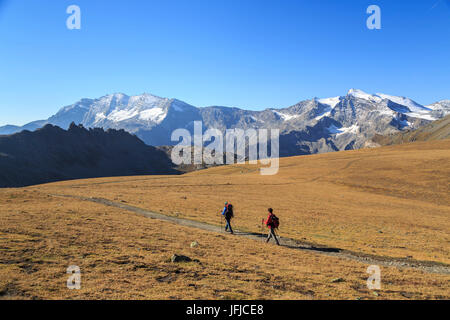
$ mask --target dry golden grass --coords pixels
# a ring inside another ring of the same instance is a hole
[[[280,233],[284,236],[319,244],[375,255],[450,263],[449,247],[450,213],[450,140],[440,141],[344,152],[281,159],[280,170],[276,176],[260,176],[256,166],[240,165],[213,168],[180,176],[128,177],[70,181],[28,188],[46,193],[54,193],[101,197],[117,202],[125,201],[129,204],[149,210],[219,225],[219,213],[225,200],[234,203],[236,214],[235,225],[243,231],[260,231],[260,225],[268,207],[273,207],[281,220]]]
[[[0,298],[7,299],[349,299],[361,298],[366,299],[446,299],[450,297],[448,284],[449,276],[423,273],[415,270],[382,267],[382,287],[377,296],[366,288],[366,265],[360,263],[310,252],[281,248],[244,238],[218,234],[150,219],[119,209],[72,199],[49,196],[40,188],[0,190]],[[82,269],[82,290],[70,290],[66,288],[66,270],[69,265],[77,265]],[[200,262],[173,264],[167,260],[175,253],[187,255]],[[195,248],[190,247],[191,241],[198,241],[199,246]],[[331,281],[336,278],[343,278],[343,282],[335,283]]]

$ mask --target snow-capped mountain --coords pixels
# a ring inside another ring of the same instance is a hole
[[[440,118],[450,113],[450,106],[440,103],[433,107],[423,106],[408,98],[382,94],[369,94],[357,89],[350,89],[346,96],[322,99],[315,99],[304,101],[292,107],[277,112],[289,117],[290,127],[297,126],[297,129],[293,129],[287,134],[281,137],[281,154],[305,154],[362,148],[370,145],[370,138],[377,134],[388,134],[407,129],[415,129]]]
[[[442,118],[449,114],[450,106],[450,100],[443,100],[432,104],[426,107],[432,110],[431,113],[435,118]]]
[[[235,108],[213,106],[213,107],[198,108],[179,100],[163,98],[148,94],[129,96],[119,93],[105,96],[98,99],[83,99],[72,105],[64,107],[56,114],[47,120],[34,122],[23,127],[6,126],[0,128],[0,134],[8,134],[30,128],[40,127],[48,123],[67,129],[72,121],[87,127],[97,127],[119,129],[124,129],[136,135],[149,145],[169,145],[177,143],[170,140],[172,132],[179,128],[185,128],[193,132],[193,121],[202,121],[204,129],[215,128],[224,131],[229,128],[256,128],[279,129],[282,135],[280,139],[280,155],[306,154],[360,148],[366,146],[375,134],[390,134],[406,129],[414,129],[450,114],[450,100],[444,100],[425,107],[408,98],[379,93],[369,94],[357,89],[350,89],[346,95],[329,98],[304,100],[288,108],[252,111]]]
[[[201,119],[196,108],[176,99],[161,98],[147,93],[136,96],[128,96],[121,93],[117,93],[102,97],[98,99],[83,99],[72,105],[64,107],[56,114],[46,121],[51,124],[66,128],[73,122],[80,124],[87,128],[99,127],[106,129],[124,129],[138,136],[148,144],[153,145],[163,145],[168,144],[167,135],[170,140],[171,127],[183,127],[188,119],[197,120]]]

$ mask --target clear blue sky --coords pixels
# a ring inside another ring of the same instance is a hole
[[[60,107],[73,103],[83,97],[96,98],[112,92],[122,92],[130,95],[148,92],[164,97],[177,98],[197,106],[219,105],[232,106],[257,110],[269,107],[286,107],[308,98],[344,95],[349,88],[358,88],[371,93],[380,92],[411,97],[420,103],[427,104],[443,99],[450,99],[450,0],[369,0],[169,0],[69,0],[0,0],[0,124],[23,124],[33,120],[44,119],[55,113]],[[366,29],[366,8],[372,4],[380,5],[382,12],[382,30]],[[82,14],[82,30],[66,29],[66,8],[73,3],[80,6]]]

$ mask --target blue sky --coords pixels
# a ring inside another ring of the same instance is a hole
[[[165,97],[177,98],[197,106],[222,105],[258,110],[270,107],[286,107],[305,99],[343,95],[352,87],[372,93],[379,92],[410,97],[423,104],[450,98],[450,0],[395,1],[335,0],[131,0],[124,1],[87,0],[0,0],[0,124],[24,124],[30,121],[49,117],[61,107],[75,102],[84,97],[95,98],[115,91],[131,95],[146,92]],[[82,30],[67,30],[66,25],[66,7],[74,3],[82,9]],[[382,15],[382,30],[368,30],[366,8],[372,4],[380,5]]]

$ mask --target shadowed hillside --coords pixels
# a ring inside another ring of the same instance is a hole
[[[12,135],[0,136],[0,187],[17,187],[55,181],[72,179],[111,176],[146,175],[153,174],[173,174],[178,172],[172,168],[170,160],[165,153],[153,147],[146,145],[136,137],[122,130],[87,129],[72,124],[67,131],[55,126],[48,125],[33,132],[25,131]]]

